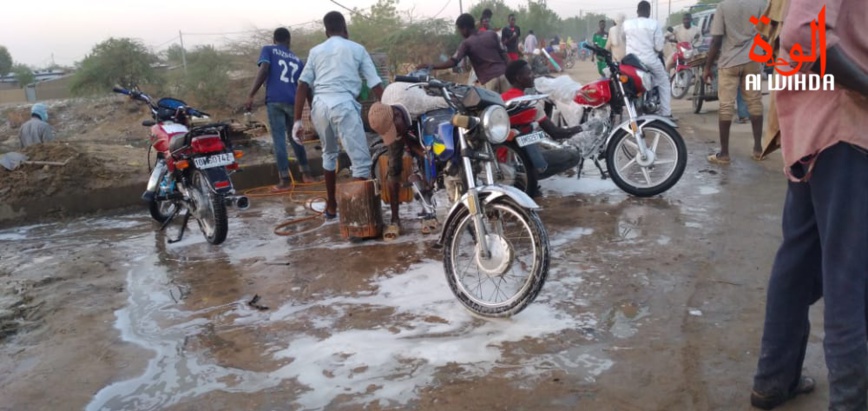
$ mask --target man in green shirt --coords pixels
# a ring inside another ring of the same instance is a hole
[[[608,33],[606,29],[606,20],[599,20],[599,29],[593,36],[592,40],[595,45],[601,48],[605,49],[608,39]],[[606,66],[606,62],[603,58],[598,56],[597,59],[597,65],[598,71],[601,76],[603,75],[603,70]]]

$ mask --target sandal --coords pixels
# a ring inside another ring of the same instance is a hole
[[[764,394],[752,389],[751,396],[751,406],[765,410],[771,410],[781,405],[800,394],[806,394],[812,392],[815,387],[815,380],[809,377],[801,377],[796,388],[788,394],[784,395],[778,393],[772,394]]]
[[[337,218],[337,214],[335,213],[330,213],[327,211],[323,211],[322,215],[325,220],[328,221],[333,220]]]
[[[434,233],[437,230],[438,224],[437,220],[434,218],[430,218],[422,220],[422,225],[421,232],[426,235]]]
[[[721,153],[716,153],[708,156],[707,159],[710,163],[722,165],[726,165],[730,164],[731,161],[729,157],[721,157],[719,154]]]
[[[752,159],[757,162],[765,160],[762,153],[755,153],[752,155]]]
[[[400,225],[396,224],[390,224],[385,227],[383,235],[383,240],[389,242],[396,240],[400,235],[401,230]]]
[[[285,192],[290,191],[293,189],[293,185],[288,179],[284,179],[282,178],[280,183],[279,184],[272,187],[271,192],[272,193],[281,193]]]

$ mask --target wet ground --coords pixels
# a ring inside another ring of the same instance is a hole
[[[511,320],[483,320],[473,317],[454,300],[444,278],[440,252],[430,246],[436,237],[421,235],[412,209],[405,209],[406,233],[396,243],[369,242],[353,244],[341,241],[337,224],[308,223],[305,234],[281,238],[272,233],[273,226],[305,211],[289,199],[256,199],[251,210],[231,212],[229,238],[223,246],[209,246],[195,229],[181,243],[169,245],[143,211],[16,228],[0,232],[0,410],[264,410],[305,409],[538,410],[746,410],[759,345],[769,267],[780,238],[780,213],[785,185],[778,153],[760,164],[749,160],[748,125],[734,125],[734,163],[728,167],[710,166],[704,157],[716,147],[716,102],[710,114],[689,115],[689,101],[676,101],[675,108],[689,151],[689,164],[682,181],[659,198],[633,199],[591,172],[584,179],[560,177],[543,181],[542,216],[553,248],[549,279],[536,302]],[[823,409],[828,394],[822,355],[822,317],[817,309],[805,367],[818,381],[818,391],[795,401],[783,410]],[[247,304],[257,294],[262,310]]]

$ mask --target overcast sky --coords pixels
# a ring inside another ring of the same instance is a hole
[[[52,53],[55,63],[67,65],[79,60],[97,43],[111,37],[136,37],[156,51],[162,50],[178,40],[178,30],[184,32],[185,46],[200,44],[219,44],[225,39],[244,35],[236,32],[260,28],[271,29],[280,25],[294,25],[321,19],[326,12],[343,9],[329,0],[249,0],[245,1],[193,0],[169,1],[113,0],[42,0],[31,5],[24,1],[8,0],[0,9],[0,44],[8,48],[14,60],[38,67],[51,64]],[[604,13],[611,16],[623,11],[628,17],[633,16],[638,0],[548,0],[548,6],[564,17],[579,15],[579,11]],[[400,0],[399,8],[403,10],[413,9],[416,16],[423,17],[436,16],[453,19],[459,15],[459,0]],[[337,0],[340,4],[350,7],[368,8],[377,0]],[[673,11],[695,3],[695,0],[672,0]],[[668,0],[659,3],[661,17],[666,17],[669,5]],[[526,4],[526,0],[505,0],[511,7]],[[465,10],[475,4],[474,0],[462,0]]]

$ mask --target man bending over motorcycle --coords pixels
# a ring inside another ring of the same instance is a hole
[[[389,193],[391,216],[391,221],[384,231],[384,239],[388,241],[396,239],[400,235],[401,227],[399,212],[399,192],[402,181],[403,165],[403,155],[408,148],[415,157],[423,157],[424,153],[421,146],[411,133],[412,120],[408,111],[402,104],[391,105],[375,102],[368,111],[368,119],[371,129],[382,137],[384,143],[388,148],[388,166],[387,189]],[[436,220],[430,219],[425,219],[422,224],[422,234],[429,234],[434,227]],[[402,86],[406,88],[406,83],[394,83],[388,87]]]
[[[576,150],[541,150],[538,145],[534,144],[524,147],[539,174],[539,178],[545,178],[562,172],[576,165],[581,157]],[[540,102],[537,107],[524,110],[511,116],[510,121],[512,126],[530,125],[535,122],[542,128],[544,132],[554,139],[559,140],[567,139],[583,131],[581,126],[562,128],[555,125],[545,114]],[[512,88],[501,95],[505,102],[525,95],[524,89],[534,88],[534,80],[532,71],[528,63],[522,60],[512,62],[507,66],[506,77]]]

